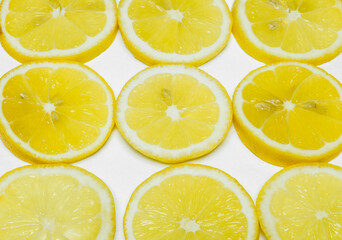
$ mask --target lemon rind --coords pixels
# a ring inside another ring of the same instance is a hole
[[[328,162],[338,155],[342,150],[342,136],[337,140],[331,143],[327,143],[321,148],[317,150],[305,150],[297,148],[289,144],[282,144],[271,139],[261,132],[263,131],[256,127],[247,119],[243,113],[242,106],[244,101],[242,95],[242,91],[246,85],[253,81],[254,77],[263,72],[269,70],[274,70],[277,66],[296,65],[306,68],[314,73],[322,76],[335,86],[342,100],[342,86],[340,82],[332,76],[323,70],[312,65],[295,62],[283,62],[270,65],[264,66],[253,71],[242,80],[235,91],[233,99],[234,125],[242,142],[256,155],[265,161],[275,165],[286,166],[303,162],[316,162],[314,161]]]
[[[85,73],[93,80],[100,84],[103,88],[107,96],[108,116],[108,120],[105,126],[101,128],[101,134],[95,142],[80,150],[74,151],[69,151],[65,153],[53,155],[41,153],[31,148],[28,144],[24,142],[17,136],[13,132],[2,112],[2,101],[5,99],[0,95],[0,138],[8,149],[15,155],[26,162],[33,163],[72,163],[83,159],[97,152],[105,143],[109,137],[114,127],[114,112],[115,98],[112,90],[102,77],[98,75],[95,71],[86,66],[72,62],[31,62],[33,63],[24,64],[6,73],[0,80],[0,92],[2,92],[7,81],[17,74],[22,74],[33,67],[50,67],[54,69],[61,67],[73,68],[81,71]]]
[[[228,6],[224,0],[214,0],[212,5],[218,6],[221,11],[225,9],[222,13],[223,19],[223,23],[221,26],[221,34],[218,40],[213,45],[209,46],[194,54],[186,54],[166,53],[153,49],[150,45],[139,38],[135,33],[132,27],[132,21],[127,14],[129,5],[133,0],[122,0],[119,4],[119,15],[118,19],[119,23],[119,27],[124,41],[127,47],[134,56],[137,59],[150,66],[157,64],[176,64],[174,63],[189,64],[195,66],[199,66],[209,61],[214,58],[224,49],[228,42],[230,37],[233,25],[232,16]]]
[[[159,65],[150,67],[142,71],[129,80],[123,88],[117,100],[116,105],[115,121],[118,129],[127,142],[136,150],[146,156],[164,163],[178,163],[194,159],[209,153],[215,149],[223,140],[227,134],[232,122],[232,114],[233,114],[230,97],[222,85],[215,79],[206,73],[194,67],[182,65]],[[156,145],[149,144],[140,139],[135,131],[130,128],[126,122],[125,117],[125,112],[128,106],[127,101],[129,95],[133,88],[144,81],[149,77],[159,73],[169,73],[176,74],[178,73],[187,74],[196,78],[200,83],[204,83],[214,94],[216,98],[216,102],[220,107],[220,115],[213,134],[208,138],[200,143],[191,145],[192,146],[182,149],[178,149],[168,150]]]
[[[116,229],[116,224],[115,215],[116,215],[114,199],[111,191],[107,185],[99,178],[97,176],[82,168],[74,166],[67,164],[46,164],[42,165],[30,165],[22,167],[17,168],[6,173],[0,177],[0,192],[4,192],[4,189],[14,180],[19,177],[24,176],[28,174],[39,174],[43,176],[56,174],[67,175],[74,177],[78,180],[81,184],[89,186],[95,190],[99,196],[101,202],[102,210],[102,223],[101,228],[96,240],[102,240],[106,239],[110,240],[114,238]]]
[[[96,57],[106,50],[113,42],[116,36],[118,29],[118,23],[117,19],[118,14],[117,5],[115,0],[104,0],[106,7],[106,14],[107,18],[106,25],[100,33],[93,37],[87,37],[87,41],[78,47],[65,50],[60,50],[56,49],[41,52],[29,50],[21,46],[17,38],[14,37],[9,34],[4,26],[6,26],[5,22],[6,16],[9,12],[9,4],[10,0],[5,0],[1,3],[0,10],[0,24],[1,28],[0,41],[4,49],[15,59],[23,63],[31,61],[50,60],[65,60],[76,61],[84,63],[89,61]]]
[[[247,0],[237,0],[234,4],[232,12],[233,18],[234,23],[232,31],[236,40],[240,46],[246,53],[254,58],[267,64],[284,61],[295,61],[309,63],[316,65],[319,65],[328,62],[338,56],[342,51],[342,30],[337,32],[338,36],[334,44],[332,44],[329,48],[321,49],[322,50],[314,49],[307,53],[290,53],[283,50],[279,47],[272,47],[268,46],[260,41],[254,34],[252,30],[251,25],[245,13],[246,11],[245,4]]]
[[[260,192],[257,198],[256,205],[257,213],[262,231],[266,234],[267,239],[278,240],[282,240],[276,230],[275,225],[275,220],[272,216],[270,209],[270,203],[272,195],[276,190],[282,188],[287,180],[292,176],[299,174],[308,173],[308,174],[325,172],[323,173],[329,173],[336,177],[340,178],[342,181],[342,168],[331,164],[325,163],[307,163],[305,164],[297,164],[283,169],[275,174],[265,183]],[[266,214],[269,218],[267,220]]]
[[[259,237],[259,224],[256,215],[256,209],[250,196],[237,180],[232,177],[223,171],[213,167],[197,164],[179,164],[174,166],[168,167],[152,175],[137,187],[132,194],[126,209],[124,217],[124,232],[126,240],[135,240],[132,228],[132,223],[135,212],[137,212],[138,208],[137,206],[140,199],[146,191],[152,187],[160,184],[164,180],[169,177],[181,174],[189,174],[193,176],[207,176],[219,181],[226,187],[234,192],[240,201],[242,207],[242,211],[245,215],[248,223],[248,233],[245,240],[257,240]]]

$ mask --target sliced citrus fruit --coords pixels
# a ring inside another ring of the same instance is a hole
[[[184,63],[198,66],[210,60],[220,53],[227,44],[231,32],[232,24],[231,15],[228,6],[224,0],[169,0],[165,1],[157,0],[121,0],[119,7],[119,26],[125,42],[127,46],[136,58],[145,63],[151,65],[158,63]]]
[[[227,133],[232,121],[231,101],[226,91],[219,82],[204,72],[194,67],[179,65],[160,65],[148,68],[135,76],[126,84],[118,97],[116,119],[118,129],[129,144],[144,155],[165,163],[176,163],[196,158],[210,152],[219,145]]]
[[[114,40],[117,30],[117,9],[115,0],[13,0],[2,0],[0,19],[2,30],[0,37],[0,41],[5,49],[12,57],[21,62],[44,59],[61,60],[73,60],[83,62],[91,60],[107,49]]]
[[[298,63],[281,63],[263,67],[252,72],[242,81],[235,91],[234,100],[234,124],[241,139],[250,150],[262,159],[273,164],[284,166],[302,162],[329,161],[338,155],[342,150],[342,86],[336,79],[322,70],[310,65]]]
[[[234,21],[233,32],[236,39],[242,48],[250,55],[258,60],[268,63],[277,61],[290,60],[308,62],[314,64],[320,64],[329,61],[337,56],[342,50],[342,7],[341,0],[237,0],[234,5],[233,12],[233,17]]]
[[[1,78],[0,83],[0,135],[5,145],[16,155],[23,160],[30,162],[54,163],[59,162],[74,162],[84,158],[97,151],[105,142],[111,133],[114,125],[114,96],[112,91],[103,79],[88,67],[74,63],[63,63],[42,62],[25,64],[11,71]]]
[[[233,178],[224,172],[214,168],[202,165],[183,164],[169,167],[153,175],[141,184],[133,193],[127,207],[124,219],[124,231],[127,240],[139,240],[162,239],[178,240],[183,239],[190,240],[194,239],[201,240],[227,239],[236,240],[254,240],[258,239],[259,227],[253,202],[248,194],[240,184]]]
[[[115,214],[114,201],[111,193],[107,185],[94,175],[80,168],[69,165],[34,165],[15,169],[7,173],[0,178],[0,238],[10,240],[19,239],[24,240],[35,239],[64,240],[68,239],[79,240],[92,239],[113,240],[115,231]]]
[[[337,240],[341,239],[342,233],[342,168],[328,164],[317,163],[315,164],[301,164],[286,168],[273,176],[264,186],[259,194],[257,201],[257,209],[262,228],[268,239],[287,240],[295,240],[299,239],[308,240]]]

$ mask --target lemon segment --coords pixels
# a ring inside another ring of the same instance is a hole
[[[201,65],[216,56],[224,47],[227,43],[231,29],[231,22],[229,9],[224,1],[200,0],[186,0],[181,2],[177,0],[163,1],[155,0],[151,1],[145,0],[126,0],[120,2],[119,11],[119,22],[122,33],[127,46],[138,59],[150,65],[158,63],[189,63],[195,65]]]
[[[326,161],[330,160],[342,150],[342,124],[341,120],[342,88],[338,81],[321,70],[309,65],[296,63],[280,63],[261,68],[251,73],[241,82],[234,95],[234,103],[235,121],[239,135],[248,148],[262,159],[277,165],[288,165],[295,162]]]
[[[236,239],[257,239],[258,235],[258,223],[254,209],[254,205],[250,198],[243,188],[232,178],[223,172],[210,167],[198,165],[178,165],[180,166],[167,168],[152,176],[144,182],[136,189],[131,198],[127,207],[124,220],[124,225],[125,235],[127,240],[137,240],[152,239],[157,237],[161,237],[167,239],[223,239],[227,238]]]
[[[1,41],[5,49],[16,59],[22,62],[41,59],[60,59],[77,60],[83,62],[88,61],[98,55],[108,47],[114,39],[117,27],[116,18],[116,3],[110,0],[94,0],[90,1],[82,0],[69,1],[59,0],[50,1],[46,0],[32,1],[7,0],[2,2],[1,15],[1,23],[3,34],[1,37]]]
[[[342,173],[341,168],[332,165],[324,164],[309,164],[305,165],[297,165],[293,167],[286,168],[275,175],[268,181],[262,189],[258,197],[257,204],[258,213],[261,223],[262,228],[269,239],[289,240],[301,238],[304,239],[340,239],[342,231],[341,225],[342,221],[340,205],[342,198],[340,189],[342,188]]]
[[[16,169],[6,174],[1,178],[0,189],[1,193],[0,204],[0,238],[5,239],[76,239],[111,239],[114,237],[115,215],[113,198],[110,191],[106,185],[95,176],[82,169],[70,166],[62,165],[48,165],[46,166],[32,166]]]
[[[173,163],[191,159],[202,155],[214,149],[226,134],[231,121],[230,99],[223,87],[212,78],[195,68],[178,65],[162,65],[149,68],[137,75],[128,82],[122,91],[118,99],[116,116],[118,128],[122,134],[131,145],[143,154],[160,161]]]
[[[89,69],[77,64],[44,62],[23,65],[5,75],[1,80],[0,90],[2,91],[0,116],[3,140],[16,155],[26,161],[41,162],[77,161],[92,153],[103,145],[113,127],[113,111],[114,97],[112,91],[100,77]]]
[[[340,0],[330,0],[326,1],[316,0],[305,0],[301,1],[285,0],[239,0],[235,2],[233,11],[234,25],[233,32],[240,46],[249,54],[258,60],[268,63],[272,63],[276,61],[293,60],[312,63],[319,64],[329,61],[338,55],[342,50],[342,10]]]

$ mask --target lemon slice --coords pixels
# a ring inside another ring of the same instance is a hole
[[[10,240],[18,239],[27,240],[31,239],[38,240],[48,239],[51,240],[83,239],[102,240],[113,240],[115,231],[115,214],[114,201],[111,193],[106,184],[94,175],[80,168],[69,165],[34,165],[16,169],[7,173],[0,178],[0,238]]]
[[[296,240],[300,239],[307,240],[334,240],[341,239],[342,233],[342,214],[341,210],[342,194],[342,168],[333,165],[319,163],[321,164],[302,164],[287,168],[274,175],[264,186],[259,194],[257,201],[257,209],[262,228],[268,239],[281,240]]]
[[[16,155],[23,160],[30,162],[54,163],[59,162],[74,162],[84,158],[96,152],[105,142],[109,136],[114,125],[113,115],[114,109],[114,96],[112,91],[102,78],[89,68],[79,64],[65,63],[42,62],[25,64],[11,71],[1,78],[0,83],[0,135],[5,145]]]
[[[219,82],[204,72],[196,68],[180,65],[160,65],[148,68],[135,76],[125,85],[118,98],[117,105],[116,121],[118,129],[131,146],[143,154],[149,157],[165,163],[176,163],[196,158],[210,152],[219,145],[227,133],[232,121],[231,101],[226,91]]]
[[[137,59],[149,65],[153,65],[157,63],[184,63],[198,66],[210,60],[220,53],[227,44],[231,31],[232,25],[231,14],[225,0],[169,0],[165,1],[161,0],[121,0],[119,7],[119,26],[124,40],[127,46]]]
[[[107,49],[114,40],[117,30],[117,9],[115,0],[5,0],[2,2],[0,18],[2,29],[0,40],[4,48],[12,57],[21,62],[44,59],[63,60],[73,60],[82,62],[86,62],[94,58]]]
[[[342,50],[342,5],[341,0],[237,0],[234,5],[233,12],[233,17],[234,21],[233,32],[236,39],[242,48],[250,55],[258,60],[268,63],[277,61],[290,60],[301,61],[316,64],[321,64],[329,61],[337,56]]]
[[[298,63],[280,63],[263,67],[252,72],[242,81],[235,91],[234,100],[234,116],[236,129],[241,139],[250,150],[262,159],[273,164],[284,166],[301,162],[328,161],[337,156],[342,150],[342,86],[337,80],[322,70],[310,65]]]
[[[183,164],[177,166],[169,167],[153,175],[141,184],[133,193],[127,207],[124,219],[124,231],[127,240],[140,240],[163,239],[178,240],[183,239],[190,240],[195,239],[199,240],[220,239],[243,240],[254,240],[258,239],[259,227],[253,202],[248,194],[240,184],[233,178],[224,172],[214,168],[202,165]]]

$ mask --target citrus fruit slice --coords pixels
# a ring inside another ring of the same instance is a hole
[[[86,62],[94,58],[107,49],[114,40],[117,30],[117,9],[115,0],[12,0],[2,1],[0,18],[2,30],[0,37],[0,41],[5,49],[12,57],[21,62],[25,62],[35,60],[47,59],[58,60],[73,60],[81,62]]]
[[[202,240],[227,239],[236,240],[254,240],[258,239],[259,227],[253,202],[248,194],[240,184],[233,178],[224,172],[214,168],[202,165],[183,164],[178,166],[169,167],[153,175],[141,184],[133,193],[127,207],[124,219],[124,231],[127,240],[135,240],[168,239],[172,240],[185,239],[189,240],[193,239]]]
[[[114,125],[114,96],[112,91],[102,78],[89,68],[79,64],[67,63],[40,62],[36,63],[25,64],[11,71],[0,79],[0,135],[5,145],[16,155],[23,160],[30,162],[54,163],[59,162],[74,162],[84,158],[97,151],[105,142],[111,133]]]
[[[210,60],[220,53],[227,44],[231,32],[232,24],[231,15],[228,6],[224,0],[181,0],[169,0],[165,1],[157,0],[121,0],[119,6],[119,24],[122,35],[126,45],[137,59],[149,65],[153,65],[157,63],[184,63],[198,66]]]
[[[118,98],[116,108],[116,121],[118,129],[131,146],[143,154],[149,157],[165,163],[176,163],[196,158],[210,152],[219,145],[227,133],[232,121],[232,114],[231,101],[226,91],[219,82],[204,72],[194,67],[179,65],[161,65],[148,68],[135,76],[125,85]]]
[[[342,7],[341,0],[237,0],[234,5],[233,10],[233,17],[234,21],[233,32],[237,41],[244,50],[250,55],[258,60],[268,63],[287,60],[301,61],[316,64],[321,64],[335,58],[342,50]]]
[[[299,239],[308,240],[336,240],[341,239],[342,233],[342,214],[341,210],[342,196],[342,168],[328,164],[301,164],[286,168],[273,176],[264,186],[259,194],[257,201],[257,209],[262,228],[268,239],[287,240],[295,240]]]
[[[90,239],[113,240],[115,231],[115,214],[114,201],[111,193],[106,184],[94,175],[80,168],[69,165],[34,165],[16,169],[7,173],[0,178],[0,238],[10,240],[18,239],[27,240],[32,239],[67,240]]]
[[[263,67],[252,72],[242,81],[235,91],[234,100],[234,124],[239,135],[244,144],[254,153],[262,159],[270,163],[282,166],[303,162],[328,161],[337,156],[342,150],[342,86],[336,79],[320,69],[310,65],[298,63],[280,63]]]

